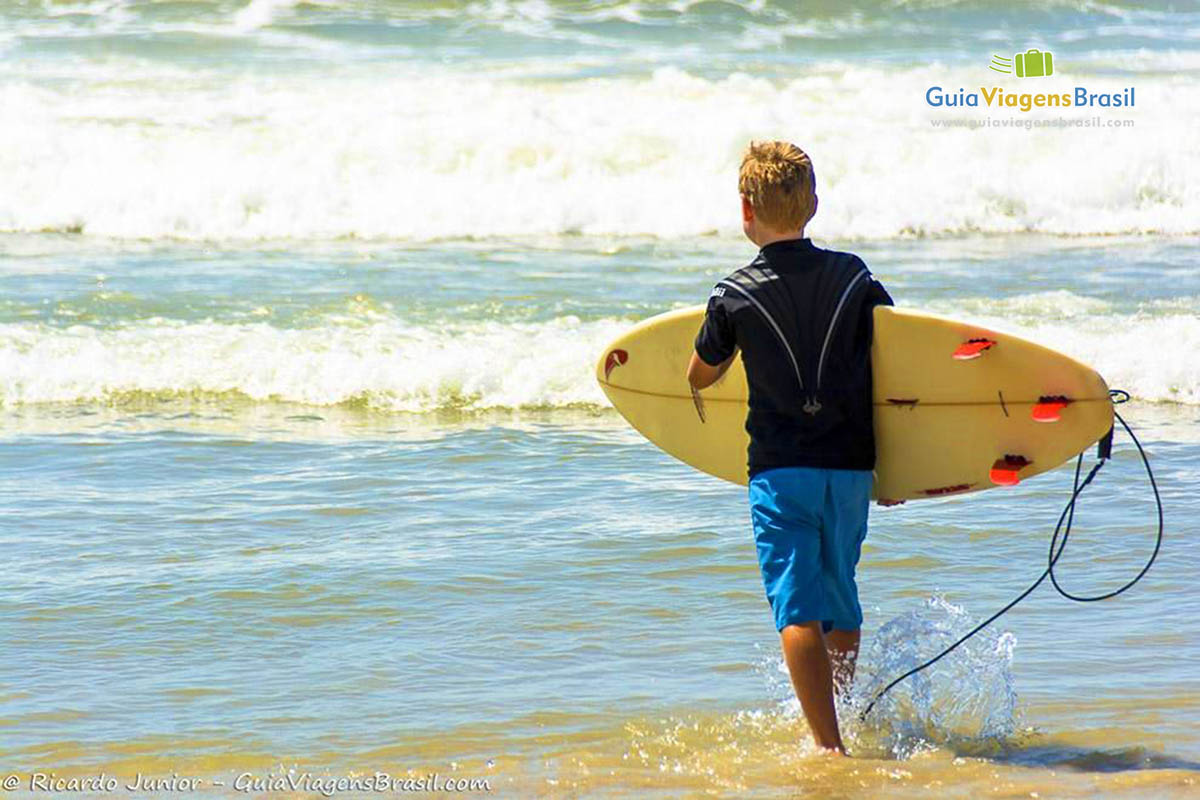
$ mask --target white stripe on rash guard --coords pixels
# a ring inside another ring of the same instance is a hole
[[[822,372],[827,350],[836,322],[851,291],[861,278],[867,274],[867,270],[863,269],[852,279],[843,292],[829,324],[820,354],[817,373],[816,390],[820,390]]]
[[[762,305],[746,291],[730,281],[722,280],[718,284],[732,288],[752,303],[763,316],[774,331],[783,345],[788,355],[794,369],[800,389],[805,390],[799,367],[793,352],[784,334],[776,322]]]

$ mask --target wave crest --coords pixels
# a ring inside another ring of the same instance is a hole
[[[170,92],[162,89],[169,68],[96,67],[85,90],[37,82],[10,82],[0,87],[0,161],[9,191],[0,191],[0,231],[64,231],[123,238],[213,240],[369,238],[412,240],[573,234],[674,237],[738,233],[736,174],[742,149],[750,138],[781,137],[798,141],[814,158],[822,204],[811,231],[824,238],[888,238],[1037,231],[1054,234],[1189,233],[1200,229],[1200,150],[1177,147],[1183,132],[1200,122],[1190,83],[1170,77],[1103,78],[1107,85],[1135,79],[1142,105],[1129,112],[1138,125],[1128,130],[1001,130],[933,129],[929,119],[950,113],[924,105],[927,86],[975,86],[978,70],[927,67],[892,70],[832,65],[783,82],[737,74],[715,80],[666,67],[646,77],[543,81],[377,70],[326,77],[301,73],[289,78],[182,71]],[[1097,169],[1120,153],[1121,168]]]
[[[593,376],[595,361],[605,346],[633,323],[619,319],[582,320],[571,315],[540,322],[483,322],[412,326],[389,314],[378,314],[373,321],[352,323],[331,317],[310,328],[281,328],[268,323],[185,322],[158,318],[125,323],[113,328],[16,323],[0,325],[0,406],[49,403],[121,402],[131,398],[240,396],[254,402],[280,402],[324,406],[345,405],[400,412],[538,408],[609,407]],[[1200,378],[1191,366],[1200,343],[1200,322],[1193,314],[1113,315],[1041,323],[1014,330],[1011,317],[973,317],[978,323],[1012,330],[1095,366],[1113,387],[1126,389],[1142,400],[1200,405]]]

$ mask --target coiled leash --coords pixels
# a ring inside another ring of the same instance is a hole
[[[861,713],[860,720],[865,720],[880,699],[901,682],[933,665],[1006,613],[1037,589],[1048,577],[1057,592],[1067,599],[1078,602],[1095,602],[1116,597],[1136,585],[1150,569],[1159,554],[1163,538],[1163,508],[1158,488],[1145,451],[1130,427],[1114,408],[1114,415],[1137,448],[1145,469],[1156,503],[1158,523],[1155,545],[1149,558],[1134,578],[1115,590],[1095,596],[1079,596],[1066,590],[1058,583],[1054,567],[1065,549],[1070,533],[1077,498],[1111,456],[1112,430],[1099,442],[1098,459],[1081,484],[1079,480],[1083,453],[1077,458],[1072,495],[1059,518],[1050,541],[1047,568],[1033,583],[1013,600],[934,657],[899,676],[877,693]],[[1114,406],[1127,402],[1130,398],[1129,393],[1122,390],[1110,390],[1109,394]]]

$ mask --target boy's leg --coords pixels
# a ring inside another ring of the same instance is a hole
[[[848,691],[853,681],[857,657],[860,644],[860,630],[841,630],[835,629],[825,633],[825,641],[831,662],[833,673],[834,691],[840,695]]]
[[[843,754],[845,750],[840,736],[833,692],[833,671],[819,621],[788,625],[780,631],[782,648],[794,688],[817,745],[824,749]]]
[[[819,747],[844,753],[838,729],[834,703],[832,670],[820,620],[828,618],[822,570],[822,510],[827,491],[827,471],[813,468],[780,468],[760,473],[750,480],[749,495],[757,552],[767,597],[770,602],[794,689]]]
[[[870,471],[830,470],[824,517],[822,552],[824,589],[834,628],[826,634],[826,641],[833,664],[835,687],[839,693],[847,691],[852,683],[859,648],[862,617],[855,578],[856,568],[867,531],[872,475]]]

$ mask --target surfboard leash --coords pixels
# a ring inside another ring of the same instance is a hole
[[[1059,595],[1076,602],[1095,602],[1113,598],[1129,590],[1145,576],[1155,561],[1161,549],[1164,527],[1162,501],[1148,458],[1140,442],[1124,419],[1114,408],[1114,415],[1136,446],[1154,495],[1157,512],[1157,532],[1153,551],[1144,565],[1134,578],[1115,590],[1092,596],[1076,595],[1064,589],[1057,580],[1055,567],[1067,544],[1071,530],[1077,498],[1111,456],[1112,430],[1100,441],[1099,459],[1080,484],[1079,479],[1083,456],[1082,451],[1077,458],[1072,495],[1061,513],[1050,541],[1047,567],[1033,583],[1005,606],[932,658],[896,678],[876,694],[860,714],[860,720],[864,721],[875,706],[890,690],[908,678],[932,666],[1006,613],[1031,594],[1048,578]],[[1128,402],[1131,395],[1123,390],[1116,389],[1109,392],[1114,406]]]

